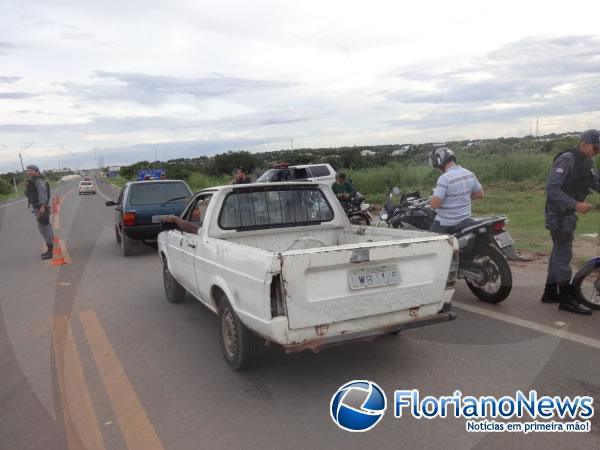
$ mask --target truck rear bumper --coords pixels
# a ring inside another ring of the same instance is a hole
[[[364,341],[368,341],[387,334],[394,333],[409,329],[455,320],[456,316],[450,309],[450,304],[446,303],[442,311],[434,315],[427,316],[420,318],[415,318],[405,322],[384,327],[370,330],[352,333],[329,336],[324,336],[299,342],[283,345],[284,350],[289,353],[309,350],[317,352],[324,348],[344,344],[349,342]]]

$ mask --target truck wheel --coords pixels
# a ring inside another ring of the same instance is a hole
[[[256,349],[256,338],[244,325],[239,319],[230,304],[225,298],[219,303],[218,318],[218,325],[220,337],[220,344],[225,359],[229,367],[233,370],[240,370],[248,366],[254,357]]]
[[[132,256],[134,251],[135,245],[136,244],[135,240],[129,237],[123,232],[121,234],[121,250],[124,257]]]
[[[171,303],[179,303],[183,302],[185,298],[186,292],[185,288],[180,285],[175,279],[170,272],[168,268],[168,264],[165,258],[163,262],[163,282],[166,296],[167,300]]]

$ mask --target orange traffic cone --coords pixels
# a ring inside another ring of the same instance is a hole
[[[61,265],[66,264],[66,262],[63,255],[60,243],[60,241],[55,237],[53,241],[53,257],[51,261],[51,264],[56,266],[57,265]]]

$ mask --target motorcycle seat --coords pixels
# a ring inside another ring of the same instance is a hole
[[[450,234],[454,235],[460,233],[465,233],[473,230],[479,227],[491,219],[475,219],[469,218],[460,223],[455,226],[450,230]]]

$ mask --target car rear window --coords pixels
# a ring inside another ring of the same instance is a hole
[[[191,193],[184,183],[157,183],[151,182],[149,183],[145,183],[135,184],[131,186],[129,196],[129,204],[133,206],[151,205],[156,204],[161,204],[173,198],[191,196]],[[173,202],[174,203],[183,203],[188,201],[189,199],[184,198]]]
[[[81,184],[79,185],[84,186],[92,186],[93,184],[92,182],[88,182],[84,181],[79,183]]]
[[[223,204],[219,217],[219,226],[223,229],[241,229],[275,228],[316,224],[333,220],[334,215],[332,208],[323,194],[317,187],[300,187],[271,187],[263,189],[237,190],[227,195]]]

